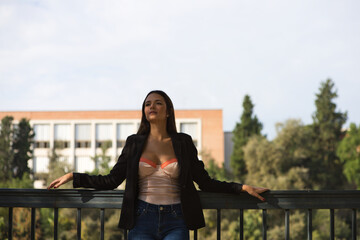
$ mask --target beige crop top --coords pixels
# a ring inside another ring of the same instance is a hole
[[[171,159],[167,161],[160,165],[156,165],[153,161],[145,158],[140,158],[139,167],[139,199],[152,204],[163,205],[176,204],[180,203],[180,188],[178,182],[179,170],[178,163],[177,159]]]

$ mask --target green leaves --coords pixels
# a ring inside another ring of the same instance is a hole
[[[254,106],[249,96],[245,95],[243,103],[243,112],[240,118],[241,122],[237,123],[233,132],[233,144],[234,142],[233,151],[231,157],[231,166],[233,174],[236,180],[243,182],[246,176],[247,171],[246,166],[244,159],[244,153],[243,148],[247,143],[250,137],[254,135],[260,135],[262,129],[262,125],[256,116],[253,116],[253,108]]]

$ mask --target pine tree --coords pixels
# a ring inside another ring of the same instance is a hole
[[[32,151],[31,146],[34,135],[33,131],[28,120],[24,118],[20,120],[17,128],[14,132],[13,148],[14,152],[14,158],[12,162],[13,176],[16,178],[21,178],[25,172],[30,174],[30,170],[28,166],[28,160],[32,158]]]
[[[12,125],[13,117],[9,116],[5,116],[1,121],[0,138],[0,167],[1,175],[0,180],[3,181],[9,181],[12,176],[12,162],[14,154],[12,148],[12,142],[13,132]]]
[[[343,134],[342,131],[342,127],[347,118],[347,112],[343,113],[339,111],[336,111],[336,105],[333,100],[338,96],[336,91],[334,89],[334,83],[329,78],[326,82],[322,82],[315,102],[316,107],[316,111],[313,116],[313,122],[312,126],[313,136],[313,154],[310,166],[310,176],[315,184],[313,187],[323,189],[332,189],[342,187],[344,179],[342,171],[342,164],[336,154],[336,150],[339,142]]]
[[[249,96],[245,95],[243,102],[243,112],[241,116],[240,122],[236,123],[235,129],[233,131],[233,140],[234,144],[233,151],[231,157],[231,165],[233,174],[236,180],[243,181],[247,172],[245,163],[244,158],[244,153],[243,148],[246,144],[251,136],[256,135],[260,135],[262,129],[262,125],[258,119],[255,115],[253,117],[253,110],[254,106]]]

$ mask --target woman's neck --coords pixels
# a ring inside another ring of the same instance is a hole
[[[169,137],[169,135],[166,130],[166,125],[152,124],[150,126],[150,132],[149,137],[152,137],[150,138],[158,140],[160,141],[164,139]]]

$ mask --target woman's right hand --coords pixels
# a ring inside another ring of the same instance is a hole
[[[60,177],[52,182],[51,183],[47,188],[48,190],[52,188],[56,189],[57,188],[66,183],[72,180],[73,180],[73,173],[68,173],[66,174],[61,177]]]

